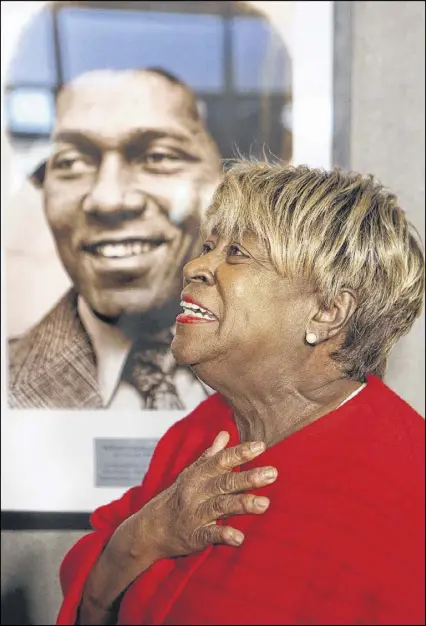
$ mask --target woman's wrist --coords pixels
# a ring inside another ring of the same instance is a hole
[[[156,546],[157,542],[155,528],[142,509],[128,518],[118,527],[106,548],[105,553],[105,560],[109,562],[110,567],[121,569],[128,571],[136,570],[140,573],[147,569],[160,558],[160,553]]]
[[[102,624],[115,623],[107,621],[110,617],[115,619],[123,594],[128,587],[141,573],[147,569],[159,558],[156,551],[153,547],[154,542],[150,541],[149,533],[144,522],[144,516],[135,514],[123,522],[116,530],[105,547],[98,560],[93,567],[88,577],[83,591],[81,609],[82,623],[96,624],[95,616],[102,621],[98,622]]]

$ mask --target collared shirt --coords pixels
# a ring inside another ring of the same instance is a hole
[[[97,364],[97,379],[100,393],[104,407],[110,409],[141,409],[143,405],[138,391],[129,383],[121,379],[123,368],[132,346],[132,342],[119,327],[104,322],[97,317],[84,299],[79,295],[78,300],[78,312],[83,325],[91,341]],[[178,367],[173,374],[173,381],[180,399],[186,410],[192,410],[212,392],[188,368]]]

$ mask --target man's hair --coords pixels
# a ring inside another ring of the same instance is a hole
[[[333,169],[329,171],[301,166],[284,166],[277,164],[242,161],[233,165],[217,189],[202,225],[203,234],[215,232],[219,235],[240,240],[244,233],[251,232],[268,247],[271,262],[282,277],[308,279],[319,296],[322,306],[329,308],[341,290],[346,288],[356,291],[358,306],[347,325],[345,338],[340,346],[331,356],[337,362],[347,378],[363,381],[368,373],[383,377],[389,353],[399,338],[408,332],[421,311],[424,289],[424,256],[420,239],[401,208],[395,195],[383,187],[373,176]]]
[[[165,79],[173,85],[180,88],[186,94],[190,110],[190,114],[194,121],[200,122],[201,118],[196,96],[193,90],[184,82],[172,73],[160,67],[148,67],[146,68],[142,68],[135,70],[137,72],[154,74]]]

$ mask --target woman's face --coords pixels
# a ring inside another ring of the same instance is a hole
[[[309,320],[316,303],[315,297],[306,281],[291,281],[279,275],[270,261],[267,249],[253,235],[247,235],[239,242],[222,238],[213,234],[204,241],[202,255],[184,267],[183,313],[177,317],[176,335],[172,345],[172,352],[179,363],[191,365],[201,377],[206,365],[213,364],[215,368],[225,366],[222,371],[242,374],[248,370],[275,362],[283,374],[301,365],[306,358],[307,350],[304,340]],[[211,313],[202,318],[195,308],[197,304]]]

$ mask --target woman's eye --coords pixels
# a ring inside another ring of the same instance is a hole
[[[212,248],[210,244],[205,243],[205,244],[202,245],[201,252],[200,256],[207,254],[212,250]]]
[[[241,251],[239,247],[234,245],[230,245],[228,249],[228,256],[245,256],[245,254]]]

